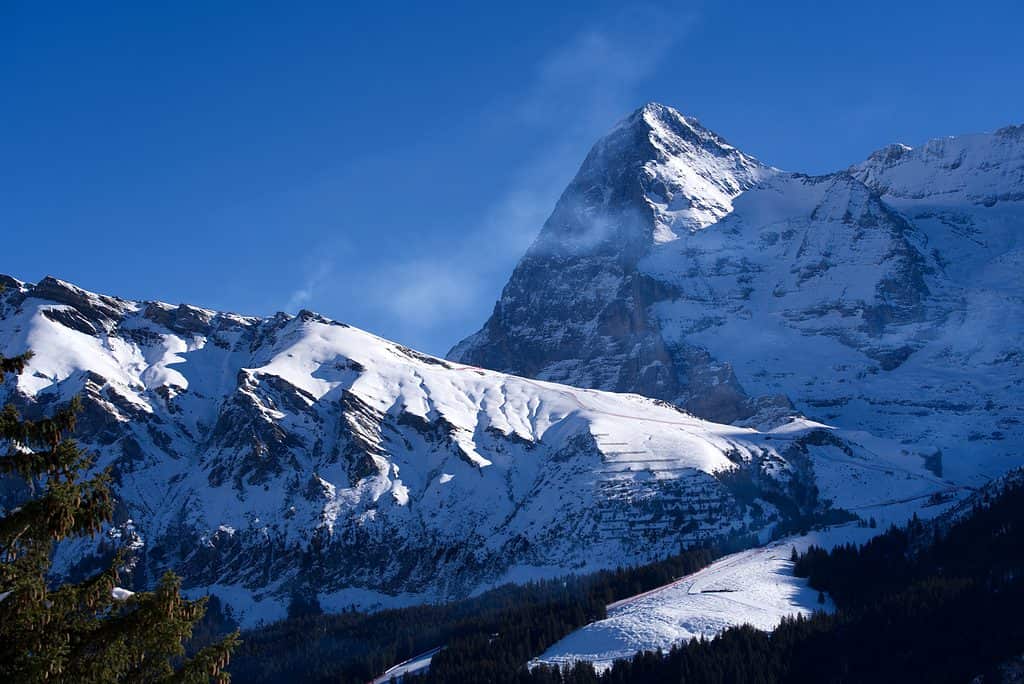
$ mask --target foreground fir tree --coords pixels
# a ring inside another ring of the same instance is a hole
[[[74,428],[78,404],[77,399],[47,418],[35,421],[26,420],[10,405],[0,413],[0,439],[8,453],[0,458],[0,478],[20,477],[28,483],[36,497],[0,516],[0,682],[226,682],[229,678],[224,669],[238,638],[236,633],[186,659],[184,645],[205,610],[205,600],[189,601],[180,596],[180,580],[168,571],[154,592],[134,593],[115,589],[126,558],[119,552],[110,568],[80,583],[53,586],[46,581],[54,545],[65,538],[101,532],[102,525],[111,519],[113,509],[107,473],[88,475],[92,460],[67,436]],[[23,371],[31,354],[10,358],[0,357],[0,379]]]

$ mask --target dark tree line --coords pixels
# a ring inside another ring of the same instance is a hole
[[[432,671],[452,681],[471,679],[481,673],[476,681],[517,682],[527,661],[570,632],[605,615],[605,604],[657,587],[705,567],[722,554],[750,546],[755,539],[739,538],[711,547],[687,549],[671,557],[646,565],[497,588],[477,597],[440,605],[423,605],[368,614],[352,611],[328,615],[302,615],[247,632],[230,670],[242,682],[364,682],[397,663],[437,646],[446,646],[433,660]]]

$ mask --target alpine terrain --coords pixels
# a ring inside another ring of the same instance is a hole
[[[784,172],[745,154],[699,123],[665,106],[650,103],[630,116],[595,145],[509,281],[485,326],[440,360],[308,311],[261,318],[97,294],[49,276],[36,284],[0,276],[0,354],[36,353],[25,373],[0,387],[0,402],[12,402],[31,417],[80,394],[84,405],[76,436],[112,474],[117,498],[116,524],[103,539],[59,548],[55,567],[66,576],[80,574],[124,544],[135,551],[130,587],[148,587],[169,566],[182,574],[186,591],[217,594],[245,625],[282,616],[293,599],[315,597],[328,610],[354,605],[369,608],[463,597],[499,584],[651,561],[698,543],[730,538],[762,543],[817,523],[926,512],[1023,462],[1021,392],[1024,373],[1020,227],[1024,218],[1024,127],[885,149],[844,171],[820,177]],[[701,580],[713,588],[725,577],[748,577],[750,601],[762,603],[765,626],[787,612],[786,598],[807,593],[794,584],[769,587],[763,574],[777,572],[787,547],[775,547],[714,568]],[[7,482],[0,496],[7,508],[25,499],[25,487]],[[618,637],[609,653],[643,644]]]

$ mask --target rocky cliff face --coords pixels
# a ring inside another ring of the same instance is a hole
[[[177,569],[191,592],[216,592],[248,622],[281,616],[291,594],[316,592],[327,608],[382,605],[458,596],[503,580],[520,580],[652,559],[698,541],[754,532],[767,536],[781,523],[838,507],[851,509],[904,497],[923,497],[951,486],[927,472],[922,455],[893,444],[868,448],[858,439],[800,419],[768,432],[710,423],[653,399],[560,386],[441,360],[308,312],[260,318],[98,295],[50,277],[33,286],[5,276],[6,291],[0,297],[0,353],[15,354],[29,347],[36,353],[26,373],[2,385],[0,401],[12,401],[28,414],[41,413],[78,393],[84,402],[77,436],[113,474],[118,502],[115,525],[99,544],[87,539],[59,549],[56,568],[70,574],[119,544],[135,550],[134,586],[147,587],[167,566]],[[14,505],[26,492],[5,482],[2,505]],[[850,477],[860,478],[862,488],[843,487]]]
[[[714,362],[700,349],[667,347],[658,320],[650,314],[651,304],[674,295],[671,285],[648,277],[637,265],[654,246],[667,244],[702,230],[733,211],[732,199],[777,171],[738,150],[696,121],[662,105],[650,104],[634,113],[594,146],[572,183],[563,194],[533,246],[519,263],[484,329],[452,349],[451,358],[512,373],[589,387],[632,392],[674,401],[714,419],[727,421],[752,412],[728,365]]]
[[[1020,462],[1024,433],[1018,396],[1024,379],[1018,342],[1023,325],[1020,233],[1024,223],[1024,141],[1021,127],[930,142],[918,149],[895,144],[845,171],[817,177],[778,171],[750,158],[670,108],[648,104],[596,145],[531,248],[519,263],[485,327],[449,352],[452,359],[580,386],[634,392],[660,398],[714,421],[765,425],[794,412],[914,445],[937,444],[933,465],[975,482]],[[574,239],[577,234],[597,235],[593,240]]]

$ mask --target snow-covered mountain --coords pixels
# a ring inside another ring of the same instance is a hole
[[[119,503],[115,525],[98,550],[128,544],[136,551],[135,584],[144,588],[167,566],[179,571],[192,592],[215,591],[250,622],[281,616],[291,595],[316,592],[325,607],[386,605],[461,596],[494,584],[650,560],[699,540],[746,532],[767,538],[783,523],[839,508],[866,516],[885,510],[906,514],[951,492],[963,491],[1024,461],[1021,246],[1018,236],[1024,217],[1022,128],[883,150],[843,172],[817,177],[783,172],[744,154],[692,119],[653,103],[635,112],[596,145],[515,271],[485,328],[455,347],[446,362],[309,312],[260,318],[95,294],[51,277],[33,285],[0,275],[0,354],[36,351],[27,373],[0,386],[0,402],[13,401],[31,415],[79,393],[85,403],[78,436],[113,473]],[[75,574],[73,560],[97,551],[92,541],[59,552],[58,570]],[[11,505],[26,493],[6,483],[0,504]]]
[[[823,176],[786,173],[760,163],[673,109],[651,103],[633,114],[598,142],[511,277],[485,326],[450,351],[453,360],[577,386],[638,393],[668,401],[715,422],[765,426],[794,412],[841,427],[869,432],[930,456],[930,467],[959,481],[977,483],[1024,461],[1024,412],[1020,398],[1024,384],[1022,242],[1024,227],[1024,127],[933,141],[920,148],[892,145],[845,171]]]
[[[530,249],[518,264],[484,328],[455,347],[448,357],[486,367],[586,387],[633,392],[673,401],[712,419],[728,421],[754,412],[727,365],[715,363],[697,348],[670,349],[649,306],[672,293],[637,267],[640,259],[658,245],[672,245],[730,214],[734,198],[777,171],[736,149],[697,122],[661,105],[651,103],[631,115],[594,146]]]
[[[218,593],[249,621],[280,616],[292,593],[317,591],[324,606],[379,605],[464,595],[495,583],[650,560],[702,539],[752,532],[767,535],[781,521],[834,506],[854,510],[892,499],[925,498],[952,485],[931,474],[917,450],[795,419],[766,431],[707,422],[668,404],[639,396],[565,387],[437,359],[308,312],[260,318],[98,295],[49,277],[34,286],[3,276],[6,291],[0,297],[0,353],[11,355],[30,348],[36,353],[25,373],[3,385],[1,401],[12,400],[32,415],[79,393],[85,405],[76,436],[112,471],[119,501],[115,527],[100,549],[128,543],[136,550],[135,585],[146,586],[167,566],[176,568],[192,591]],[[70,559],[95,549],[86,541],[59,554],[57,568],[74,573]],[[4,491],[8,505],[21,493]]]

